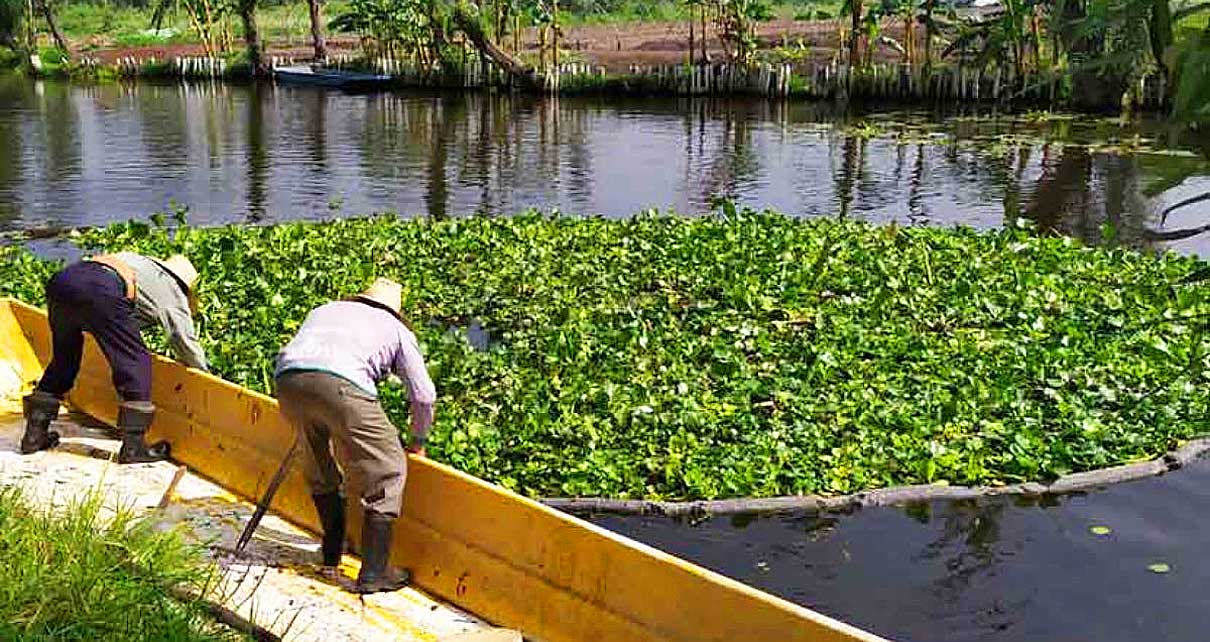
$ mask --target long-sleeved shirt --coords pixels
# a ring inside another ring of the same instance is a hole
[[[408,389],[411,412],[411,433],[420,438],[426,437],[433,421],[436,392],[413,332],[387,310],[356,301],[340,301],[323,305],[311,311],[295,336],[278,354],[276,366],[276,376],[292,371],[314,371],[325,372],[344,378],[376,398],[378,384],[393,374],[403,379]]]
[[[156,261],[135,253],[124,252],[115,254],[134,271],[136,283],[135,315],[142,327],[157,325],[163,326],[173,353],[179,361],[192,368],[207,370],[208,366],[204,351],[200,344],[188,301],[188,297],[176,278]]]

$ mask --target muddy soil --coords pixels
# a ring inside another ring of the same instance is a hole
[[[576,26],[562,29],[561,44],[566,59],[604,67],[613,72],[626,72],[632,65],[649,66],[676,64],[688,62],[689,22],[651,22]],[[764,51],[785,47],[795,51],[798,61],[829,62],[837,55],[841,44],[839,35],[843,20],[817,21],[776,20],[759,24],[757,36]],[[94,41],[80,51],[107,64],[126,57],[166,59],[185,56],[201,56],[206,53],[200,44],[180,44],[140,47],[117,47]],[[269,42],[266,55],[306,60],[311,56],[310,47],[296,38],[288,42]],[[329,48],[332,54],[352,54],[358,52],[358,38],[347,35],[335,35],[329,39]],[[720,62],[726,60],[726,52],[714,29],[708,26],[707,61]],[[874,59],[888,63],[901,59],[903,55],[887,44],[876,44]],[[521,47],[528,55],[537,55],[539,34],[533,29],[525,31]],[[884,26],[884,35],[900,41],[904,27],[900,21],[888,21]],[[504,42],[504,46],[511,50],[512,42]]]

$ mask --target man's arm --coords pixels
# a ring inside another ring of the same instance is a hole
[[[408,450],[423,454],[428,435],[435,415],[436,390],[428,372],[416,338],[410,331],[402,330],[401,348],[396,359],[394,372],[405,381],[409,391],[412,442]]]
[[[187,366],[199,370],[208,371],[208,365],[203,348],[200,344],[193,319],[188,309],[173,306],[163,311],[161,320],[171,348],[177,359]]]

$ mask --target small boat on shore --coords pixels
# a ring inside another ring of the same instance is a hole
[[[393,80],[393,76],[378,74],[331,69],[313,65],[297,65],[274,68],[274,77],[280,82],[292,84],[317,86],[344,89],[355,88],[371,88],[387,84]]]

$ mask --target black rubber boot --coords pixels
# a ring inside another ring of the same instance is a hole
[[[36,391],[23,398],[23,408],[26,426],[20,445],[21,454],[30,454],[57,446],[60,440],[60,435],[55,431],[49,430],[50,423],[57,417],[60,408],[61,400],[54,395],[44,392]]]
[[[154,418],[155,406],[149,402],[123,402],[119,407],[118,427],[122,434],[122,442],[117,461],[122,464],[158,462],[167,459],[170,453],[169,443],[161,441],[149,446],[145,442],[144,437]]]
[[[345,499],[340,493],[329,493],[312,496],[323,531],[322,548],[323,566],[328,567],[338,567],[343,554],[346,529],[346,516]]]
[[[355,588],[356,593],[364,594],[395,591],[406,587],[410,582],[410,573],[405,570],[398,570],[387,568],[395,518],[375,513],[366,512],[363,524],[362,537],[362,564]]]

